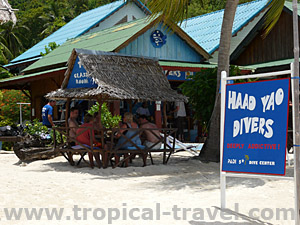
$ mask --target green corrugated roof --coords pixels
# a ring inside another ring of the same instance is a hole
[[[294,61],[293,57],[292,59],[288,59],[273,61],[264,63],[254,64],[246,66],[244,67],[253,67],[257,69],[261,68],[270,67],[279,66],[288,65]]]
[[[146,18],[142,18],[144,19],[135,20],[131,22],[127,23],[104,30],[96,32],[81,36],[77,38],[69,40],[62,45],[45,56],[41,59],[31,65],[24,70],[25,73],[29,71],[35,70],[42,67],[46,67],[67,62],[68,58],[70,57],[71,53],[74,48],[79,48],[93,50],[109,51],[113,51],[125,42],[132,37],[139,31],[149,25],[151,21]]]
[[[57,68],[49,70],[39,72],[30,74],[28,75],[24,75],[16,76],[4,79],[2,79],[1,78],[0,83],[10,82],[11,81],[18,80],[20,79],[33,77],[44,74],[54,72],[65,69],[67,69],[67,67],[59,67],[61,68]]]
[[[165,66],[178,67],[182,67],[199,68],[213,68],[217,67],[217,65],[207,64],[190,63],[179,62],[167,61],[159,61],[160,66]]]
[[[217,66],[217,64],[215,63],[206,64],[190,63],[181,62],[165,61],[159,61],[160,66],[180,67],[198,68],[216,68]],[[252,71],[256,69],[255,65],[250,65],[248,66],[236,66],[241,70],[250,70]]]

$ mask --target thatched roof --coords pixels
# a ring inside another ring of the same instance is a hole
[[[3,23],[10,21],[11,21],[15,24],[17,20],[17,19],[14,12],[15,10],[11,8],[11,7],[7,0],[0,0],[0,24]]]
[[[80,99],[101,98],[106,100],[127,99],[141,100],[160,101],[187,101],[186,97],[177,93],[176,91],[172,90],[166,76],[156,60],[152,58],[136,57],[109,52],[95,51],[79,49],[74,49],[68,63],[68,69],[66,72],[64,81],[61,88],[55,91],[48,93],[45,97],[56,99],[75,98]],[[75,88],[67,89],[69,78],[75,61],[78,55],[81,63],[87,71],[87,76],[92,78],[93,80],[98,86],[97,88]]]

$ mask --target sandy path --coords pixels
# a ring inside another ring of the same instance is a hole
[[[81,168],[71,167],[62,156],[51,160],[33,162],[26,165],[17,165],[18,160],[14,154],[0,154],[0,169],[1,173],[0,196],[0,224],[110,224],[130,225],[135,224],[183,224],[202,225],[241,224],[245,225],[256,224],[294,224],[289,215],[286,221],[283,214],[277,221],[276,216],[276,208],[294,208],[294,187],[292,181],[281,180],[228,178],[227,201],[228,213],[224,216],[219,209],[219,164],[215,163],[204,164],[197,160],[192,160],[188,153],[175,153],[167,166],[161,164],[160,157],[156,156],[156,164],[152,166],[141,167],[141,160],[136,159],[133,165],[127,168],[107,169],[91,169],[82,164]],[[41,220],[27,220],[24,210],[20,220],[7,221],[4,208],[15,208],[38,208],[46,208],[64,208],[61,220],[48,221],[45,211],[42,211]],[[290,167],[286,170],[288,176],[292,176],[294,168]],[[73,210],[75,204],[80,212],[75,215]],[[250,218],[248,213],[252,208],[254,213]],[[118,217],[118,211],[120,212],[119,219],[114,221],[112,217]],[[234,213],[235,207],[238,208],[238,214]],[[217,218],[211,218],[215,212]],[[175,215],[176,206],[178,211]],[[111,220],[109,221],[109,212]]]

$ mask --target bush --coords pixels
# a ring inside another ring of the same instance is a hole
[[[7,126],[13,126],[14,124],[11,119],[7,118],[3,117],[5,116],[0,115],[0,127]],[[11,150],[12,146],[13,148],[13,143],[9,142],[3,142],[2,145],[2,149],[5,150]]]
[[[2,93],[3,97],[1,102],[0,100],[1,112],[0,114],[5,118],[3,119],[9,119],[13,121],[15,123],[19,123],[20,115],[19,116],[20,105],[16,103],[29,103],[30,99],[21,91],[17,90],[2,90]],[[22,105],[22,115],[23,121],[25,120],[29,120],[30,118],[30,105]]]
[[[113,116],[111,112],[110,112],[106,103],[103,103],[101,109],[101,121],[102,125],[106,128],[117,128],[119,125],[119,123],[121,120],[122,119],[120,115],[117,115]],[[97,102],[96,104],[92,106],[88,112],[90,115],[94,115],[95,113],[99,112],[99,103]]]
[[[14,124],[11,119],[7,118],[3,117],[5,116],[0,115],[0,127],[6,126],[10,126],[14,125]]]
[[[191,79],[187,81],[180,85],[181,90],[185,96],[189,97],[189,102],[191,106],[195,113],[193,118],[201,122],[202,126],[207,127],[208,123],[209,123],[212,112],[213,112],[216,92],[217,78],[217,67],[212,69],[205,69],[190,76]],[[240,75],[240,71],[238,67],[230,66],[230,73],[229,71],[230,76],[235,76]],[[239,80],[235,82],[242,82],[242,80]]]
[[[48,128],[41,123],[43,122],[39,122],[39,120],[38,119],[34,119],[32,123],[30,122],[26,122],[25,125],[26,126],[24,130],[27,133],[33,136],[38,136],[40,137],[45,134],[48,133]]]

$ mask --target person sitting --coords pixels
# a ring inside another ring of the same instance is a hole
[[[94,121],[94,117],[89,114],[86,114],[84,118],[84,124],[79,127],[76,132],[76,135],[78,135],[76,138],[76,142],[80,142],[79,143],[89,147],[90,149],[91,144],[97,144],[96,143],[98,142],[95,140],[94,127],[93,125]],[[93,157],[94,156],[99,167],[100,169],[100,154],[98,153],[94,153],[94,155],[91,153],[93,152],[88,152],[89,159],[91,167],[93,168],[94,166]],[[92,143],[91,142],[91,137],[92,139]],[[91,130],[90,128],[92,128],[92,132]],[[97,148],[96,146],[95,150]]]
[[[120,128],[121,128],[120,133],[117,134],[117,138],[119,138],[116,146],[117,148],[124,149],[136,148],[135,144],[136,145],[139,147],[141,146],[141,140],[138,134],[137,135],[137,131],[131,130],[127,130],[123,128],[138,128],[138,126],[133,120],[133,115],[129,112],[124,113],[123,124]],[[120,155],[117,155],[115,156],[116,162],[117,165],[119,162]],[[122,134],[126,136],[131,141],[126,142],[127,140]],[[125,161],[127,167],[128,161],[128,160]],[[127,154],[123,155],[126,157],[129,155]]]
[[[117,137],[119,137],[117,144],[118,147],[119,145],[121,149],[127,149],[131,147],[134,147],[133,143],[136,145],[141,145],[141,141],[139,135],[136,135],[137,131],[127,130],[123,128],[138,128],[138,126],[133,120],[133,115],[127,111],[124,115],[122,127],[121,125],[120,129],[121,127],[120,133],[121,133],[127,137],[128,139],[132,138],[130,143],[130,141],[129,140],[126,144],[127,139],[120,134],[117,135]],[[126,143],[124,144],[122,143]]]
[[[101,123],[101,114],[99,112],[95,112],[97,113],[94,113],[94,125],[97,131],[98,130],[99,130],[103,128],[103,127]]]
[[[70,110],[70,116],[68,120],[68,125],[70,129],[69,132],[69,136],[74,139],[71,139],[70,142],[70,146],[75,146],[76,144],[74,140],[76,136],[76,132],[79,126],[77,120],[76,120],[79,114],[79,110],[77,108],[73,107]],[[67,152],[71,165],[74,165],[73,156],[72,152]]]
[[[70,129],[69,131],[69,135],[71,138],[75,138],[76,136],[76,132],[79,126],[78,122],[77,121],[78,116],[79,114],[79,110],[77,108],[73,107],[70,110],[70,116],[68,120],[68,125]],[[72,146],[75,145],[75,142],[72,140],[71,144]]]
[[[158,128],[157,125],[148,121],[146,116],[145,115],[141,115],[139,118],[140,129],[141,128],[149,128],[154,130],[152,130],[146,130],[141,134],[145,137],[145,141],[142,143],[147,147],[153,149],[160,149],[162,143],[161,143],[159,138],[160,136],[160,132],[159,130],[155,130],[156,129]]]

